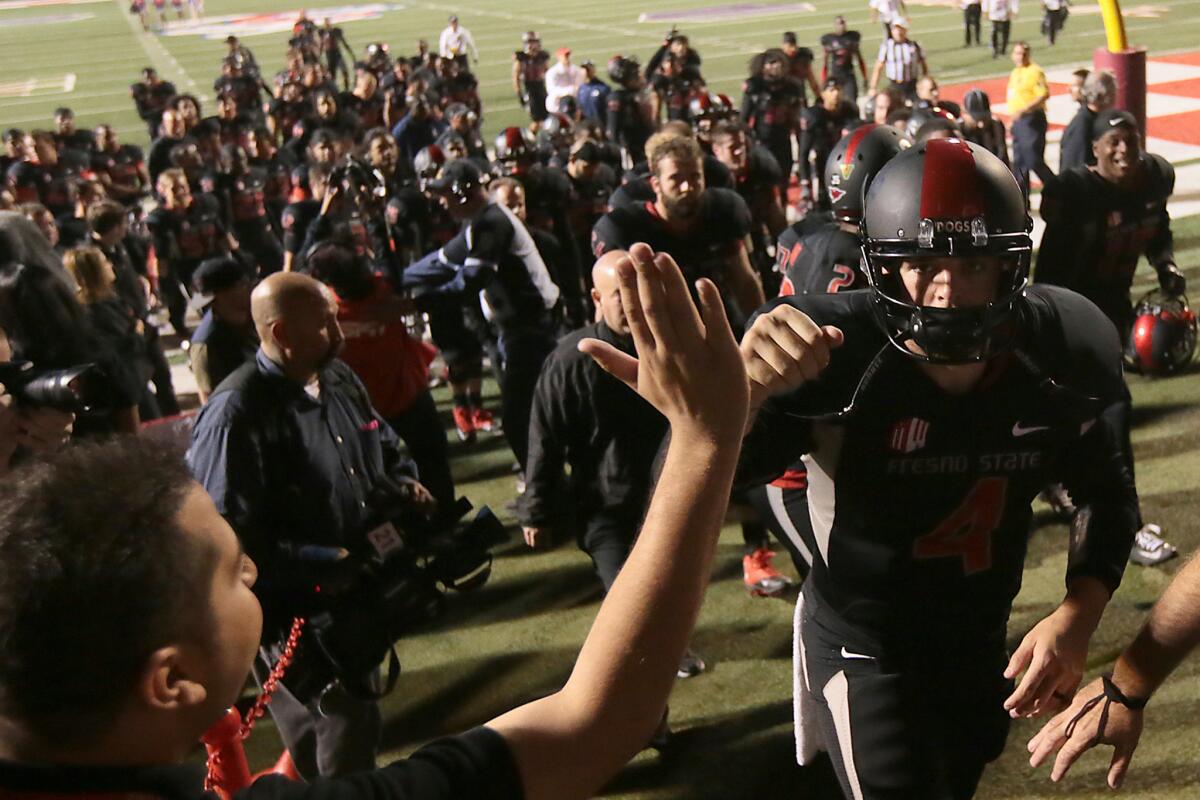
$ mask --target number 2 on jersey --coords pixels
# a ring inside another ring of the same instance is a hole
[[[931,532],[917,539],[913,546],[913,557],[920,559],[960,557],[966,576],[990,568],[992,561],[992,535],[1000,523],[1004,510],[1008,479],[1001,477],[986,477],[977,481],[957,509],[948,516]]]

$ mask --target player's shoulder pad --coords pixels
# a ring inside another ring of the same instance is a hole
[[[850,30],[843,35],[848,39],[857,44],[861,41],[861,33],[856,30]]]
[[[743,198],[734,190],[714,187],[706,190],[708,206],[708,215],[711,223],[731,233],[739,239],[750,231],[752,217],[748,206]]]
[[[832,42],[835,36],[831,33],[827,33],[822,35],[820,39],[820,43],[824,46],[829,46]]]
[[[1175,170],[1172,164],[1160,155],[1151,153],[1144,153],[1144,159],[1150,179],[1151,191],[1157,196],[1168,197],[1174,192],[1175,176]]]
[[[1118,334],[1113,324],[1094,303],[1074,291],[1050,284],[1035,284],[1026,289],[1022,306],[1021,348],[1056,382],[1090,396],[1103,397],[1122,396],[1126,391],[1122,373],[1122,349]]]

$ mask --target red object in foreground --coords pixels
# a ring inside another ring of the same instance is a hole
[[[1128,111],[1138,120],[1140,131],[1144,141],[1146,133],[1146,98],[1147,92],[1146,49],[1142,47],[1132,47],[1117,53],[1109,51],[1105,45],[1094,50],[1094,67],[1098,70],[1106,69],[1112,72],[1116,78],[1117,88],[1116,108]]]
[[[243,745],[257,720],[265,714],[266,708],[284,673],[292,661],[305,621],[301,618],[295,618],[283,654],[263,685],[263,691],[244,719],[236,708],[229,709],[224,717],[211,727],[201,738],[208,755],[208,773],[205,788],[216,793],[223,800],[230,800],[235,793],[247,787],[264,774],[278,774],[293,780],[301,780],[289,753],[286,749],[273,767],[251,776]]]

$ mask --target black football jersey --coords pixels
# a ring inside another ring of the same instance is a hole
[[[1162,156],[1142,153],[1142,181],[1130,189],[1119,188],[1086,167],[1076,167],[1062,173],[1043,190],[1041,213],[1047,224],[1038,255],[1035,279],[1039,282],[1065,286],[1090,297],[1115,294],[1127,296],[1139,259],[1144,255],[1155,265],[1171,257],[1173,246],[1167,202],[1173,192],[1175,177],[1174,168]]]
[[[1067,579],[1086,574],[1114,589],[1120,581],[1137,524],[1137,500],[1113,409],[1127,408],[1117,335],[1096,307],[1079,295],[1054,287],[1032,287],[1019,303],[1017,347],[992,361],[980,384],[967,394],[949,395],[936,386],[914,359],[897,351],[877,324],[872,291],[782,297],[767,305],[792,304],[820,324],[840,327],[846,338],[819,379],[766,401],[744,443],[740,473],[748,486],[778,476],[801,454],[808,473],[808,503],[817,550],[809,579],[832,613],[886,647],[909,648],[915,640],[976,641],[1003,633],[1013,598],[1019,589],[1031,516],[1030,503],[1051,478],[1062,479],[1081,509],[1071,544]]]
[[[826,222],[815,229],[801,222],[787,228],[779,237],[776,248],[776,269],[783,276],[779,296],[834,293],[866,288],[868,282],[859,268],[861,256],[859,237],[842,229],[838,222]]]
[[[829,33],[822,36],[820,41],[826,55],[826,61],[829,76],[840,77],[853,76],[855,63],[858,59],[859,48],[861,40],[861,34],[857,31],[850,30],[840,35]]]

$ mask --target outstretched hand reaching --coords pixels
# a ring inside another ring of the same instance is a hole
[[[649,246],[639,243],[616,265],[621,302],[632,333],[637,353],[636,359],[597,339],[584,339],[578,346],[603,368],[632,388],[668,418],[675,436],[683,431],[722,441],[739,441],[745,426],[749,399],[748,379],[717,288],[707,279],[698,280],[699,311],[693,302],[680,269],[668,253],[655,253]]]

